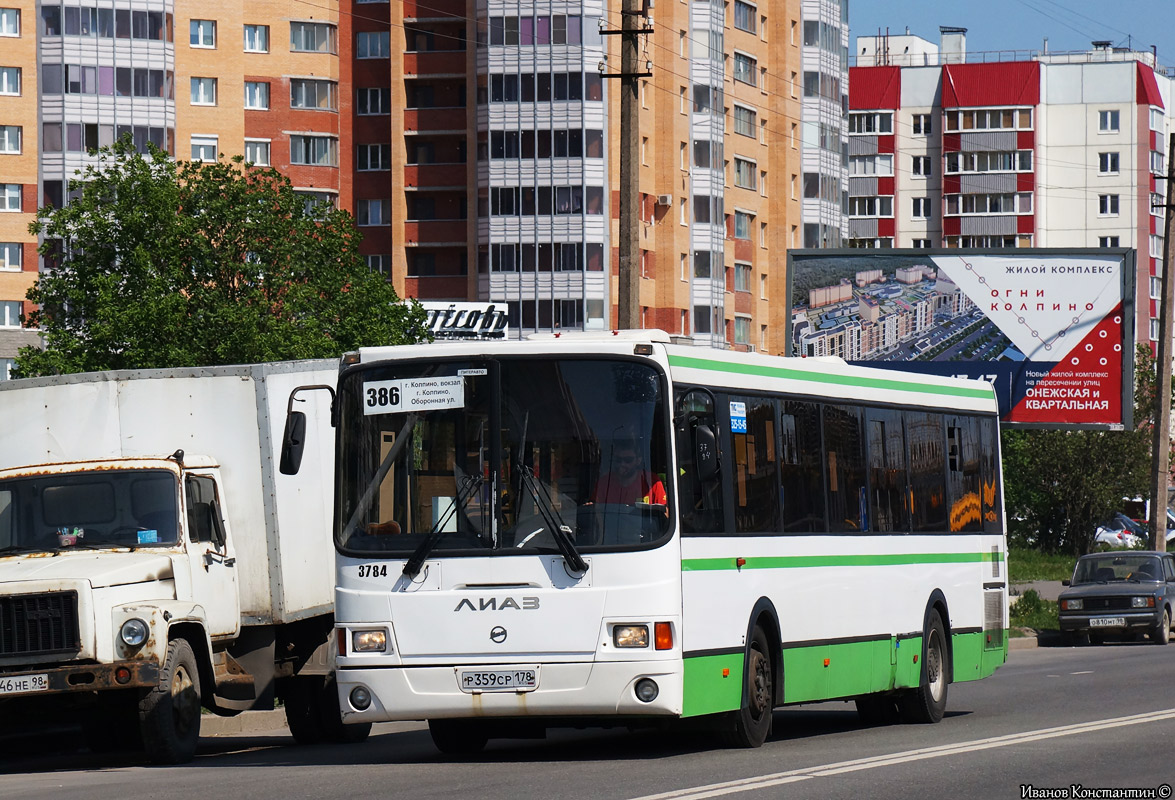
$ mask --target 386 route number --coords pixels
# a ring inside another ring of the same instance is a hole
[[[373,387],[366,387],[366,405],[370,408],[385,408],[391,406],[399,406],[400,402],[400,388],[397,386],[377,386]]]

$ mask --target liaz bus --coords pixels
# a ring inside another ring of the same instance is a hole
[[[988,383],[849,366],[839,359],[790,359],[673,344],[658,330],[364,349],[344,357],[334,401],[337,459],[335,519],[337,686],[346,723],[427,719],[433,740],[442,752],[476,752],[492,737],[540,735],[551,725],[627,725],[693,718],[734,746],[756,747],[769,735],[774,707],[851,698],[865,721],[940,721],[950,683],[988,677],[1006,658],[1007,582],[996,398]],[[295,470],[302,433],[292,412],[282,469]]]

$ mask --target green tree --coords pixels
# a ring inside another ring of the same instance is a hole
[[[1150,422],[1152,409],[1145,405],[1154,393],[1153,357],[1142,347],[1136,358],[1135,429],[1124,431],[1031,431],[1003,430],[1002,437],[1005,501],[1012,541],[1050,553],[1084,554],[1092,549],[1096,526],[1121,509],[1123,498],[1148,495],[1150,483]]]
[[[74,198],[62,208],[41,208],[29,231],[44,237],[41,249],[47,264],[27,297],[36,306],[25,325],[42,328],[45,348],[23,347],[15,363],[17,377],[113,369],[209,365],[333,357],[360,346],[412,343],[427,338],[423,310],[416,301],[402,302],[385,277],[368,269],[358,250],[359,235],[349,214],[323,202],[308,208],[305,198],[295,193],[289,180],[273,169],[249,166],[239,156],[213,163],[177,162],[155,147],[145,156],[135,151],[128,138],[100,151],[97,163],[87,167],[71,185]]]

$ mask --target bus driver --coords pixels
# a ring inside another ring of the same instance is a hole
[[[644,466],[635,444],[626,442],[617,445],[612,458],[612,470],[602,475],[595,488],[592,498],[593,502],[631,505],[639,503],[659,505],[667,505],[667,495],[662,481],[647,470]]]

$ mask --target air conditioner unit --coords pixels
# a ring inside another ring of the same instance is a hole
[[[661,194],[657,196],[657,205],[662,206],[671,206],[673,201],[672,195],[668,194]]]

